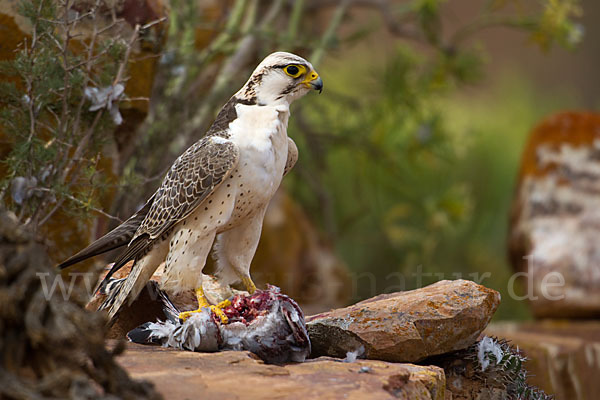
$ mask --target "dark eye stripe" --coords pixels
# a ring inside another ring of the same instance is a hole
[[[277,69],[282,69],[290,65],[291,64],[282,64],[278,65],[275,65],[270,68]],[[308,65],[303,63],[299,63],[295,62],[294,65],[299,65],[305,67],[307,71],[310,71],[310,69]]]

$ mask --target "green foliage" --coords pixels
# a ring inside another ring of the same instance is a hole
[[[435,51],[423,51],[421,40],[417,46],[404,42],[374,67],[368,50],[351,60],[330,60],[319,70],[327,85],[325,95],[299,106],[291,120],[290,133],[299,146],[301,157],[294,171],[286,181],[287,186],[320,224],[356,277],[370,275],[376,280],[375,286],[358,283],[355,297],[366,298],[379,292],[415,288],[443,279],[472,279],[500,291],[503,299],[497,318],[528,318],[526,305],[512,298],[508,284],[511,272],[505,257],[508,216],[521,149],[528,131],[544,114],[568,105],[568,97],[555,101],[531,96],[532,88],[520,80],[509,79],[486,98],[456,97],[456,91],[466,85],[476,84],[484,74],[487,57],[481,44],[469,44],[467,38],[487,26],[508,25],[534,35],[543,28],[548,8],[553,3],[548,0],[538,14],[509,16],[493,14],[509,5],[499,4],[447,37],[433,40],[429,32],[423,36]],[[428,18],[441,9],[436,1],[416,1],[414,10]],[[563,12],[563,23],[571,25],[572,12]],[[553,38],[561,36],[554,31]]]
[[[533,33],[533,39],[540,44],[541,47],[547,50],[555,41],[566,47],[572,47],[578,44],[581,40],[583,36],[583,27],[571,19],[582,15],[582,11],[578,0],[549,0],[545,2],[545,8],[538,27]]]
[[[472,96],[442,95],[444,91],[431,88],[419,73],[401,74],[406,61],[405,51],[401,51],[388,63],[399,75],[378,86],[367,83],[349,90],[347,83],[355,76],[367,75],[368,66],[357,66],[346,76],[335,61],[323,67],[321,74],[327,78],[327,93],[297,109],[291,122],[290,133],[300,147],[300,161],[284,182],[314,218],[318,220],[356,276],[366,273],[373,274],[377,281],[377,292],[415,288],[442,279],[471,278],[502,293],[502,303],[496,315],[503,320],[528,318],[527,305],[510,297],[508,281],[512,273],[506,258],[506,243],[508,218],[521,151],[528,132],[544,115],[570,105],[570,95],[553,96],[533,95],[535,89],[524,80],[514,76],[505,77],[485,95]],[[373,296],[369,285],[359,285],[358,298]],[[375,72],[371,82],[382,81]]]
[[[7,158],[2,161],[5,171],[0,181],[0,196],[5,204],[34,230],[45,223],[59,208],[70,213],[77,211],[80,217],[86,216],[90,210],[95,208],[99,193],[105,184],[103,172],[96,169],[101,148],[113,127],[117,112],[115,108],[120,96],[115,90],[123,78],[119,74],[126,62],[128,44],[121,39],[109,37],[110,29],[118,24],[114,21],[103,23],[97,14],[101,1],[92,6],[81,3],[76,5],[78,12],[73,11],[74,4],[67,2],[59,6],[57,2],[38,0],[23,0],[18,3],[19,13],[28,20],[32,28],[31,35],[21,45],[13,60],[3,62],[0,67],[3,78],[10,80],[0,85],[0,122],[12,148]],[[91,19],[92,33],[84,40],[74,39],[76,29]],[[89,95],[91,88],[109,88],[105,97]]]

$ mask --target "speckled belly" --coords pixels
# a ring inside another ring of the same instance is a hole
[[[188,218],[192,229],[196,231],[207,232],[214,230],[219,233],[232,228],[241,221],[252,216],[268,204],[279,186],[282,178],[285,163],[287,146],[283,153],[273,157],[273,162],[266,166],[262,165],[251,165],[251,157],[242,156],[238,165],[230,174],[213,194],[208,197]]]

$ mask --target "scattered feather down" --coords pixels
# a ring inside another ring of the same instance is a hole
[[[491,337],[486,336],[477,344],[478,350],[478,360],[481,367],[482,372],[486,370],[486,369],[490,364],[495,365],[499,364],[502,360],[504,355],[500,344]],[[494,359],[490,359],[490,355],[494,355]]]
[[[364,346],[361,345],[360,347],[353,351],[350,351],[346,353],[346,357],[343,361],[343,362],[352,363],[354,362],[364,354],[365,350]]]
[[[134,343],[153,343],[168,347],[191,351],[211,352],[221,350],[247,350],[254,353],[267,363],[280,364],[287,362],[303,362],[310,353],[310,344],[302,311],[294,300],[283,294],[275,286],[270,286],[266,291],[258,290],[251,296],[236,296],[232,301],[232,305],[223,311],[229,316],[229,324],[222,324],[209,308],[194,314],[183,323],[176,317],[177,311],[166,295],[162,292],[159,298],[169,319],[164,322],[148,322],[129,332],[127,336]]]

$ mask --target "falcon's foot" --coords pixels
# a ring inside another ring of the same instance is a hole
[[[179,320],[183,321],[187,320],[192,314],[200,312],[205,308],[211,309],[214,314],[220,319],[222,324],[227,324],[229,320],[223,311],[223,309],[231,305],[231,300],[226,300],[216,305],[207,305],[196,310],[190,311],[181,312],[179,315]]]
[[[203,308],[210,308],[215,315],[218,316],[223,324],[228,324],[228,318],[223,311],[223,309],[231,305],[231,300],[225,300],[221,302],[216,305],[210,305],[207,300],[204,294],[203,288],[201,287],[194,290],[195,291],[198,303],[198,309],[191,311],[186,311],[179,314],[179,319],[184,321],[190,317],[194,313],[201,312]]]

